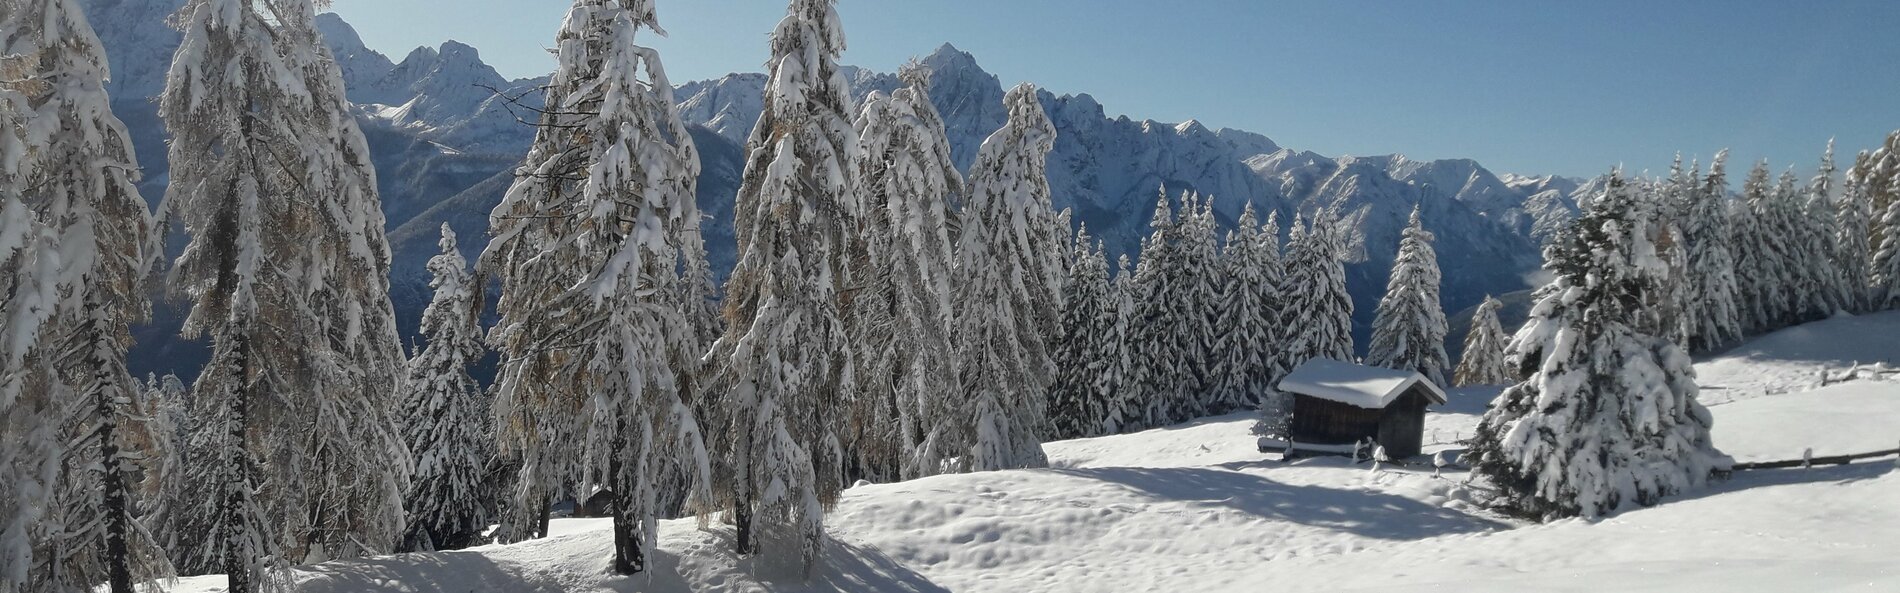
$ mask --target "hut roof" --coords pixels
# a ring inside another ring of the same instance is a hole
[[[1301,365],[1280,381],[1279,390],[1370,409],[1383,409],[1416,385],[1423,386],[1430,399],[1439,404],[1447,403],[1445,392],[1419,373],[1373,367],[1320,358],[1311,360]]]

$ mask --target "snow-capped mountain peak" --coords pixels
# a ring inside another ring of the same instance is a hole
[[[1402,156],[1333,158],[1280,146],[1264,135],[1233,129],[1213,130],[1196,120],[1166,123],[1114,114],[1092,95],[1042,92],[1038,96],[1059,134],[1048,168],[1056,208],[1069,208],[1117,254],[1133,254],[1146,230],[1156,191],[1197,191],[1210,196],[1223,223],[1232,224],[1246,203],[1290,215],[1328,205],[1350,208],[1367,239],[1366,261],[1349,268],[1349,288],[1368,319],[1385,281],[1399,231],[1414,205],[1424,208],[1427,227],[1438,233],[1446,282],[1443,295],[1447,309],[1459,310],[1487,295],[1522,289],[1524,273],[1536,266],[1534,232],[1574,210],[1573,192],[1540,193],[1563,183],[1527,184],[1514,175],[1509,183],[1471,160],[1415,161]],[[426,292],[419,263],[434,253],[434,230],[444,221],[454,221],[458,232],[478,237],[486,213],[508,183],[508,172],[531,139],[542,79],[509,81],[483,62],[477,48],[453,41],[408,52],[399,62],[367,47],[344,19],[328,13],[316,21],[345,75],[348,92],[371,139],[395,250],[399,316],[414,320],[402,294]],[[701,210],[710,214],[727,212],[743,158],[742,146],[762,108],[763,73],[734,73],[717,79],[684,83],[675,93],[683,119],[695,126],[703,164]],[[150,111],[149,98],[157,93],[179,35],[164,24],[180,0],[98,0],[87,4],[113,59],[117,99]],[[930,98],[942,115],[957,166],[968,168],[982,142],[1005,122],[1003,81],[983,69],[975,56],[945,43],[920,60],[933,70]],[[162,129],[154,121],[132,124],[150,179],[163,179]],[[872,91],[890,91],[902,84],[893,73],[846,67],[855,100]],[[730,262],[730,238],[715,220],[708,237],[713,260]]]

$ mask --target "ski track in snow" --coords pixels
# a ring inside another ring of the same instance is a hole
[[[731,555],[731,529],[714,519],[704,531],[693,518],[662,522],[658,557],[646,576],[604,576],[612,538],[607,519],[557,519],[552,537],[520,544],[322,564],[298,569],[299,592],[314,593],[381,591],[414,593],[611,591],[615,592],[998,591],[1604,591],[1769,591],[1900,590],[1900,479],[1892,458],[1839,467],[1741,472],[1708,488],[1594,522],[1575,519],[1536,526],[1492,516],[1462,501],[1458,473],[1435,479],[1427,465],[1376,470],[1341,458],[1311,458],[1286,465],[1256,451],[1245,412],[1134,434],[1048,443],[1052,468],[946,476],[848,489],[830,517],[824,562],[807,581],[796,567]],[[1740,460],[1797,458],[1807,446],[1820,455],[1900,447],[1900,381],[1856,381],[1815,389],[1821,366],[1839,370],[1856,361],[1900,360],[1900,313],[1828,320],[1772,334],[1697,364],[1715,417],[1715,444]],[[1426,452],[1457,448],[1497,388],[1452,390],[1450,403],[1426,420]],[[179,579],[182,593],[221,591],[221,576]]]

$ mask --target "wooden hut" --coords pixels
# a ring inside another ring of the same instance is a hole
[[[1278,389],[1293,396],[1293,408],[1289,431],[1294,444],[1349,445],[1370,439],[1384,448],[1389,459],[1402,459],[1421,453],[1424,417],[1427,406],[1447,403],[1442,389],[1418,373],[1366,366],[1326,359],[1314,359],[1303,364],[1280,381]]]

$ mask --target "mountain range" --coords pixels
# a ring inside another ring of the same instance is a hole
[[[1348,266],[1348,285],[1357,309],[1355,328],[1362,344],[1409,213],[1416,206],[1433,233],[1444,276],[1443,303],[1453,313],[1473,306],[1486,295],[1522,291],[1539,264],[1540,241],[1574,214],[1577,197],[1595,189],[1594,180],[1493,173],[1472,159],[1412,160],[1401,155],[1333,157],[1282,147],[1264,135],[1233,129],[1211,129],[1196,121],[1166,123],[1111,115],[1090,95],[1042,92],[1038,95],[1059,134],[1048,168],[1056,209],[1071,208],[1074,220],[1104,240],[1111,255],[1136,255],[1160,192],[1194,191],[1213,196],[1217,218],[1230,227],[1246,204],[1281,213],[1283,220],[1332,205],[1345,209],[1364,237],[1362,259]],[[420,310],[428,301],[426,262],[436,251],[437,229],[446,222],[463,237],[485,236],[488,214],[512,181],[512,170],[532,141],[534,115],[545,79],[506,79],[482,61],[478,49],[455,41],[415,49],[398,61],[367,47],[347,21],[327,12],[316,22],[343,73],[348,94],[371,148],[393,248],[392,297],[405,339],[413,338]],[[165,23],[182,0],[81,0],[111,59],[114,108],[135,137],[147,200],[157,203],[167,182],[163,130],[154,105],[180,34]],[[760,112],[765,74],[739,73],[680,85],[674,94],[702,158],[697,200],[708,218],[702,226],[716,273],[723,278],[733,259],[732,209],[743,164],[743,144]],[[933,70],[932,101],[943,115],[954,159],[966,171],[983,140],[1004,123],[1003,84],[971,55],[946,43],[920,60]],[[133,371],[193,374],[204,358],[203,346],[176,339],[178,302],[161,302],[154,323],[140,331],[132,362]],[[846,67],[855,98],[899,87],[895,74]],[[461,247],[473,258],[484,242],[465,239]]]

